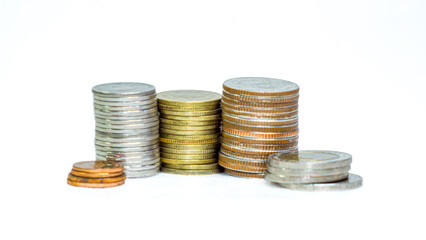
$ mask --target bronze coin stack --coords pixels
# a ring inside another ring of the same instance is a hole
[[[297,84],[284,80],[268,78],[244,77],[246,78],[235,78],[225,81],[223,85],[222,110],[222,139],[221,150],[219,154],[219,164],[225,168],[225,172],[234,176],[254,178],[263,178],[267,165],[267,159],[270,154],[281,152],[292,152],[298,150],[298,109],[299,87]]]
[[[67,181],[68,184],[73,186],[93,188],[102,188],[113,187],[121,185],[125,183],[126,176],[124,172],[124,168],[123,164],[118,162],[112,161],[99,160],[97,161],[86,161],[74,163],[71,171],[68,176]]]
[[[161,171],[168,173],[184,175],[201,175],[218,173],[224,171],[218,164],[218,153],[220,146],[220,125],[221,114],[220,103],[221,95],[217,93],[207,91],[191,90],[178,90],[163,92],[158,94],[158,104],[160,115],[160,149]]]

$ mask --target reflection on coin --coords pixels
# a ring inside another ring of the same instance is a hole
[[[126,96],[131,95],[147,95],[154,94],[155,92],[155,87],[149,84],[132,82],[118,82],[116,83],[111,83],[101,84],[96,86],[92,88],[92,90],[94,94],[117,95],[122,95]]]
[[[74,169],[78,171],[91,172],[95,173],[98,172],[105,172],[103,173],[110,172],[118,172],[123,170],[123,164],[112,161],[82,161],[84,162],[80,162],[74,163],[73,168]]]
[[[281,183],[279,185],[285,188],[298,190],[315,191],[329,191],[348,190],[357,188],[361,186],[362,186],[362,179],[363,178],[358,175],[354,174],[349,174],[347,179],[342,180],[342,181],[326,183],[303,184],[299,184]]]

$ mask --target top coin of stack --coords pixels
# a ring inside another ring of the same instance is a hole
[[[97,160],[104,160],[108,159],[123,162],[126,174],[128,178],[149,176],[154,175],[159,172],[159,123],[155,87],[149,84],[128,82],[121,82],[96,85],[92,90],[94,98],[94,106],[96,125],[96,137],[95,141]]]
[[[219,164],[224,167],[226,172],[232,175],[244,177],[263,178],[266,167],[268,155],[279,152],[289,152],[297,150],[298,140],[298,111],[299,85],[288,81],[269,78],[245,77],[230,79],[224,82],[223,86],[222,109],[222,142],[221,151],[219,157]]]
[[[266,173],[265,180],[269,182],[277,183],[283,187],[292,189],[317,191],[318,190],[339,190],[352,189],[358,187],[362,184],[362,178],[354,174],[348,174],[351,167],[352,157],[350,154],[333,151],[312,151],[301,151],[294,153],[278,153],[270,155]]]
[[[221,171],[220,167],[217,163],[217,156],[220,144],[220,124],[221,114],[220,103],[221,95],[217,93],[207,91],[191,90],[178,90],[163,92],[158,94],[158,105],[160,113],[160,135],[162,171],[169,173],[188,175],[200,175],[217,173]]]

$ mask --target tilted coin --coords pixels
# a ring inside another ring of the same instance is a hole
[[[202,154],[218,153],[219,149],[219,148],[201,149],[182,149],[168,148],[162,147],[161,150],[161,152],[165,153],[176,154],[187,154],[191,155]]]
[[[217,169],[221,167],[217,164],[219,163],[203,164],[194,165],[184,164],[173,164],[163,163],[162,166],[168,168],[178,169],[187,170],[200,170]]]
[[[196,90],[175,90],[173,91],[168,91],[159,93],[157,97],[159,104],[167,105],[180,106],[189,106],[210,105],[216,105],[220,102],[221,96],[220,94],[208,91]]]
[[[180,140],[186,140],[190,141],[197,140],[204,140],[217,139],[220,137],[220,133],[215,134],[197,135],[177,135],[171,134],[161,133],[161,138],[171,139]]]
[[[301,151],[294,153],[286,154],[288,153],[281,153],[273,154],[269,156],[269,164],[273,167],[283,168],[300,169],[319,169],[334,168],[344,166],[346,166],[351,163],[352,159],[351,155],[346,153],[333,151],[310,150],[308,151]]]
[[[280,183],[279,184],[280,186],[285,188],[297,190],[314,191],[330,191],[349,190],[357,188],[361,186],[363,181],[361,176],[354,174],[349,173],[348,178],[340,181],[327,183],[300,184]]]
[[[265,175],[265,180],[269,182],[280,183],[316,183],[333,182],[342,180],[347,178],[348,177],[348,173],[347,172],[333,175],[323,176],[309,176],[305,175],[301,176],[286,176],[282,175],[272,174],[266,170]]]
[[[71,172],[72,175],[85,178],[108,178],[117,177],[123,174],[123,170],[122,170],[115,172],[90,172],[78,171],[74,169],[72,169]]]
[[[204,144],[181,144],[167,143],[161,142],[160,145],[163,148],[167,148],[181,150],[191,150],[189,151],[195,150],[199,151],[208,150],[217,149],[220,147],[220,143]]]
[[[167,110],[186,111],[203,111],[208,110],[219,109],[221,105],[219,103],[215,104],[209,105],[194,106],[188,105],[190,106],[178,106],[170,105],[158,104],[158,108],[161,110]]]
[[[123,172],[121,175],[114,177],[108,177],[96,178],[92,178],[76,176],[70,173],[68,176],[68,178],[70,181],[83,183],[113,183],[123,181],[127,178]]]
[[[185,159],[189,160],[198,159],[206,159],[217,158],[217,153],[199,154],[195,155],[183,154],[173,154],[169,153],[161,152],[161,157],[172,159]]]
[[[203,121],[220,120],[221,118],[221,114],[212,115],[202,116],[197,116],[193,117],[187,116],[178,116],[174,115],[166,114],[161,113],[160,116],[162,118],[170,119],[171,120],[190,121]]]
[[[92,92],[95,94],[112,95],[121,95],[125,96],[132,95],[150,95],[155,93],[155,87],[152,85],[143,83],[129,82],[117,82],[115,83],[110,83],[102,84],[95,86],[92,88]]]
[[[117,182],[109,183],[95,183],[79,182],[73,181],[68,178],[67,181],[68,184],[74,186],[80,187],[95,188],[105,188],[119,186],[124,184],[125,182],[125,180]]]
[[[173,129],[161,128],[160,130],[160,134],[164,134],[183,135],[188,135],[192,136],[201,135],[209,135],[213,134],[218,133],[220,132],[220,128],[207,130],[177,130]]]
[[[225,112],[222,113],[222,118],[229,121],[236,123],[251,125],[258,126],[280,126],[294,124],[298,122],[298,116],[296,115],[292,117],[290,117],[279,119],[258,118],[254,118],[235,115],[229,114]]]
[[[182,131],[203,131],[207,130],[220,129],[220,124],[207,125],[195,126],[189,126],[175,125],[163,123],[161,124],[161,128],[177,130]]]
[[[73,169],[77,171],[84,172],[96,173],[101,172],[107,173],[108,172],[114,172],[123,171],[123,164],[112,161],[84,161],[82,162],[78,162],[73,164]]]
[[[261,178],[263,179],[265,174],[261,173],[250,173],[237,171],[225,168],[224,170],[225,172],[226,173],[233,176],[247,178]]]
[[[161,171],[167,173],[182,175],[206,175],[219,173],[223,171],[223,170],[219,168],[215,169],[199,170],[186,170],[169,168],[165,167],[161,167]]]
[[[183,120],[173,120],[164,118],[160,118],[161,125],[162,124],[168,124],[180,126],[202,126],[216,124],[220,124],[222,120],[218,119],[214,120],[196,121],[191,121],[187,119]]]
[[[180,144],[207,144],[220,143],[220,139],[218,138],[214,138],[202,140],[189,140],[173,139],[164,137],[160,137],[159,141],[162,143]]]
[[[159,173],[160,172],[160,168],[158,167],[156,168],[147,170],[139,171],[125,171],[127,178],[135,178],[148,177],[153,176]]]
[[[176,159],[170,159],[161,157],[161,162],[171,164],[183,164],[194,165],[215,163],[219,160],[217,158],[209,159],[198,159],[194,160]]]
[[[234,123],[227,120],[223,120],[222,122],[223,126],[229,129],[234,129],[242,131],[257,132],[269,132],[273,133],[288,132],[298,129],[298,124],[296,123],[291,125],[279,126],[272,127],[268,126],[267,127],[263,126],[256,126],[244,124]]]
[[[223,84],[224,91],[225,90],[235,94],[242,94],[256,96],[283,96],[295,94],[299,92],[299,86],[292,82],[284,80],[271,78],[255,77],[242,77],[240,78],[233,78],[225,81]]]

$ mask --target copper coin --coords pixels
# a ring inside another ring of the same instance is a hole
[[[97,173],[93,173],[87,172],[77,171],[73,169],[71,170],[71,174],[78,177],[91,178],[108,178],[115,177],[119,176],[123,174],[123,171],[114,172],[108,173],[103,172]]]
[[[231,175],[239,177],[252,178],[261,178],[263,179],[265,175],[264,173],[251,173],[241,172],[225,168],[225,172]]]
[[[299,128],[297,123],[295,124],[283,126],[269,127],[256,126],[241,124],[234,123],[224,119],[222,123],[224,127],[243,131],[254,132],[270,132],[272,133],[287,132],[293,131]]]
[[[67,183],[70,185],[79,187],[96,188],[105,188],[119,186],[124,184],[125,182],[125,180],[117,182],[111,183],[88,183],[76,182],[69,179],[67,179]]]
[[[123,171],[124,169],[123,165],[120,163],[112,161],[96,160],[98,161],[86,161],[74,163],[73,168],[74,170],[84,172],[98,173],[101,172],[116,172]]]
[[[222,131],[222,135],[224,138],[228,138],[233,140],[236,141],[240,141],[245,143],[262,144],[284,144],[294,142],[298,140],[298,136],[297,135],[292,137],[286,138],[261,138],[249,137],[241,136]]]
[[[225,109],[235,111],[239,111],[252,113],[265,114],[285,114],[291,112],[292,112],[298,109],[298,105],[292,105],[287,107],[279,108],[268,108],[262,107],[264,108],[252,107],[240,105],[229,104],[225,102],[222,102],[222,108]]]
[[[298,100],[294,101],[278,103],[267,103],[261,102],[243,101],[234,99],[224,96],[222,98],[222,103],[226,102],[225,103],[233,105],[239,105],[251,107],[260,108],[281,108],[296,105],[298,104]]]
[[[93,178],[81,177],[73,175],[71,172],[68,176],[68,178],[70,181],[83,183],[113,183],[123,181],[127,178],[126,177],[124,173],[116,177],[111,177]]]
[[[222,95],[226,97],[234,100],[241,101],[252,102],[257,103],[255,102],[262,103],[282,103],[298,101],[299,95],[297,94],[291,95],[284,97],[257,97],[245,95],[233,94],[225,90],[223,90]]]
[[[240,148],[222,143],[222,149],[226,149],[233,152],[245,154],[260,155],[268,155],[276,153],[285,152],[291,153],[292,152],[297,151],[298,147],[297,146],[285,149],[274,150],[254,149],[244,148]]]
[[[220,153],[219,156],[219,161],[225,162],[229,164],[235,165],[239,165],[244,166],[256,168],[265,168],[266,170],[267,164],[267,160],[249,160],[228,156],[222,153]]]
[[[227,169],[231,169],[236,171],[250,173],[265,173],[263,172],[267,169],[266,168],[252,167],[251,166],[239,165],[231,164],[225,161],[219,160],[218,162],[220,166],[221,166]]]
[[[269,154],[258,155],[241,153],[231,151],[225,148],[221,148],[221,152],[226,155],[230,157],[243,159],[252,160],[262,160],[266,161],[268,158],[268,156]]]

